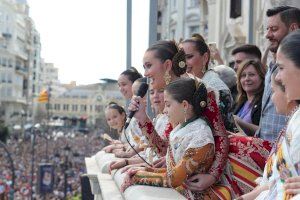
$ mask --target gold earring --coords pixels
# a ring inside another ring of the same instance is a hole
[[[184,121],[187,122],[186,115],[187,112],[185,108],[183,112],[184,112]]]
[[[205,65],[202,69],[202,73],[205,74],[206,70],[206,66]]]
[[[169,84],[171,81],[171,76],[167,70],[164,75],[165,84],[168,85],[169,85]]]

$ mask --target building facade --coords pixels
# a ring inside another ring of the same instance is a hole
[[[34,25],[28,14],[29,8],[26,1],[8,0],[0,0],[0,100],[1,112],[0,112],[2,120],[4,120],[6,125],[11,125],[24,123],[32,117],[32,112],[31,105],[32,88],[34,84],[32,74],[34,63],[34,55],[40,56],[40,46],[39,39],[33,40],[38,34],[34,27]]]
[[[255,44],[260,47],[261,51],[264,51],[267,45],[267,42],[264,36],[266,32],[266,10],[274,6],[283,5],[289,5],[297,7],[300,7],[300,1],[296,0],[267,0],[263,1],[259,0],[159,0],[158,15],[158,35],[162,37],[157,39],[174,39],[177,41],[188,38],[194,33],[199,33],[205,38],[207,42],[215,42],[222,56],[228,65],[231,60],[231,50],[245,43]]]
[[[66,125],[79,126],[81,122],[90,127],[95,127],[99,119],[104,117],[105,106],[111,101],[117,102],[121,105],[126,104],[120,92],[116,81],[107,79],[102,83],[93,84],[87,85],[82,85],[76,86],[76,83],[67,84],[63,85],[66,90],[65,92],[57,96],[51,96],[49,102],[50,100],[50,114],[52,119],[56,119],[58,118],[66,120]]]

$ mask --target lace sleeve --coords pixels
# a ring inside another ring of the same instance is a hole
[[[147,138],[149,142],[150,146],[154,148],[157,154],[158,154],[161,156],[165,156],[167,151],[168,143],[168,141],[163,140],[155,130],[154,127],[153,123],[148,119],[145,123],[144,125],[139,124],[140,127],[143,133]]]

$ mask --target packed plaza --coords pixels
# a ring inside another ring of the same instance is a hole
[[[103,111],[103,121],[93,118],[95,122],[101,124],[90,129],[86,128],[86,117],[83,115],[76,118],[46,116],[42,129],[39,124],[33,125],[26,131],[22,130],[21,134],[11,133],[5,141],[6,149],[1,149],[0,178],[0,199],[88,199],[82,191],[88,189],[95,200],[116,199],[194,199],[231,200],[300,199],[300,88],[300,48],[300,7],[281,5],[268,8],[265,13],[266,23],[265,40],[267,47],[263,49],[251,43],[240,44],[229,51],[232,58],[231,65],[221,48],[206,40],[206,36],[195,32],[188,37],[175,40],[163,39],[155,42],[146,49],[142,58],[144,71],[139,71],[134,67],[129,67],[115,77],[117,81],[109,80],[109,89],[114,82],[123,98],[106,99],[106,104],[93,109],[93,105],[82,106],[82,110],[93,110],[93,116],[98,116]],[[49,111],[49,94],[42,92],[37,100]],[[50,163],[54,168],[54,173],[41,170],[37,167],[42,163]],[[112,184],[115,190],[106,196],[107,184]],[[42,195],[43,185],[52,187]],[[89,177],[88,184],[82,184],[82,177]],[[59,111],[61,106],[57,103],[51,109]],[[54,124],[62,120],[65,122],[61,127]],[[10,157],[13,158],[14,170],[11,166]],[[86,88],[98,88],[97,84]],[[96,94],[91,90],[88,94]],[[50,127],[50,117],[53,123]]]

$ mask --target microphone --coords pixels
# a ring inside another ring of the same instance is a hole
[[[148,84],[146,83],[141,83],[141,84],[137,92],[136,96],[141,96],[139,97],[143,98],[147,92],[148,88]],[[126,130],[126,129],[129,125],[130,122],[136,111],[130,111],[127,119],[124,126],[124,130]]]

